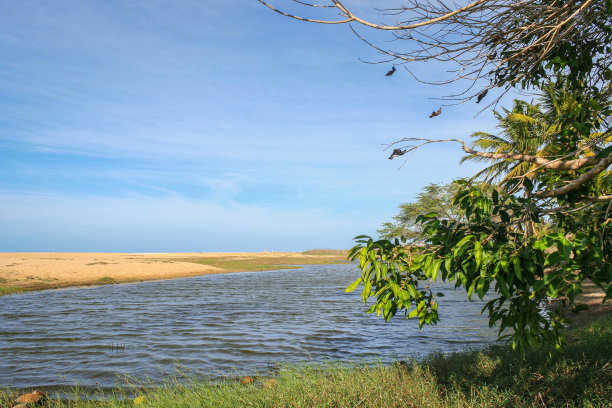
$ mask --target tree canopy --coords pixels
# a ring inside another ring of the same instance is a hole
[[[560,92],[544,93],[540,103],[547,107],[543,113],[537,105],[515,100],[513,109],[497,115],[502,136],[476,132],[474,146],[481,148],[482,155],[473,154],[468,158],[487,159],[494,162],[474,177],[484,176],[485,184],[474,184],[464,180],[455,183],[457,192],[451,202],[459,216],[453,219],[435,210],[417,216],[411,231],[421,231],[420,239],[373,240],[366,236],[359,237],[349,257],[359,260],[363,275],[347,289],[354,290],[359,283],[363,283],[362,299],[375,298],[370,310],[388,319],[403,310],[408,318],[418,317],[420,325],[438,322],[438,306],[434,289],[436,279],[451,282],[467,291],[468,297],[477,296],[481,299],[491,291],[497,296],[486,304],[491,326],[498,326],[500,336],[509,340],[514,348],[521,350],[547,343],[562,347],[563,340],[562,330],[568,310],[579,312],[586,307],[575,302],[584,281],[588,278],[606,293],[604,301],[612,297],[611,235],[609,229],[612,212],[612,173],[606,167],[597,172],[593,171],[612,150],[608,125],[587,127],[581,134],[577,126],[569,126],[563,119],[580,108],[572,94]],[[582,158],[566,160],[579,146],[586,152]],[[554,299],[561,300],[553,307],[543,307]],[[572,189],[565,188],[582,179],[582,183]],[[501,179],[501,185],[492,184],[495,178]],[[473,150],[460,141],[465,150]]]
[[[419,62],[437,61],[447,64],[452,75],[444,81],[423,81],[440,85],[467,79],[466,91],[448,98],[479,103],[487,97],[492,105],[508,89],[527,89],[541,94],[537,102],[516,101],[513,107],[496,112],[501,134],[476,133],[471,145],[460,139],[434,139],[407,137],[394,142],[391,159],[435,143],[458,143],[468,159],[490,163],[470,180],[457,181],[452,205],[458,208],[457,218],[437,211],[419,215],[399,238],[374,240],[366,236],[356,237],[357,244],[350,252],[350,259],[359,260],[362,276],[346,289],[351,292],[361,283],[363,300],[375,299],[369,310],[389,319],[402,310],[408,318],[418,318],[420,326],[439,321],[434,283],[438,278],[465,289],[469,298],[493,293],[495,297],[485,305],[491,324],[519,350],[544,344],[564,345],[562,331],[568,309],[578,312],[585,307],[575,302],[587,278],[605,292],[604,301],[612,297],[611,233],[612,223],[612,119],[612,0],[478,0],[461,5],[440,0],[424,2],[410,0],[394,8],[379,10],[384,23],[371,23],[338,0],[318,5],[294,0],[295,5],[323,12],[334,11],[340,18],[305,18],[257,0],[280,14],[301,20],[326,24],[349,24],[358,37],[382,55],[378,63],[394,63],[387,75],[396,75],[396,67]],[[358,26],[389,32],[393,49],[382,48],[367,39]],[[560,300],[553,309],[543,306],[555,299]]]
[[[419,241],[422,236],[423,229],[420,223],[417,223],[418,216],[424,214],[432,212],[436,212],[441,218],[458,221],[463,217],[458,207],[452,204],[454,196],[459,190],[459,185],[454,183],[442,184],[430,183],[422,188],[416,197],[416,201],[401,204],[399,214],[393,217],[394,222],[390,222],[384,223],[381,229],[377,231],[380,237],[386,239],[403,238],[408,242],[413,243]]]

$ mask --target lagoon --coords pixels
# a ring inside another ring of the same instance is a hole
[[[24,293],[0,297],[0,386],[49,388],[78,385],[95,388],[110,388],[121,383],[120,375],[158,381],[177,372],[217,377],[265,373],[278,362],[285,363],[331,360],[381,360],[387,362],[402,359],[418,358],[434,351],[450,352],[491,343],[495,340],[497,331],[488,327],[488,318],[480,314],[484,302],[467,300],[465,292],[448,285],[437,285],[435,290],[446,294],[440,301],[440,321],[437,326],[418,329],[418,322],[399,315],[386,323],[380,318],[366,313],[358,291],[346,295],[343,289],[360,275],[354,263],[333,265],[308,265],[301,269],[210,275],[172,280]]]

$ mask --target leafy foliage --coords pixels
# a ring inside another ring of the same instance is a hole
[[[432,288],[438,277],[466,290],[469,298],[493,292],[498,296],[486,305],[491,323],[520,350],[546,343],[563,346],[564,305],[579,310],[575,301],[586,278],[606,292],[606,300],[611,297],[610,231],[612,220],[612,128],[612,0],[539,0],[520,2],[485,0],[460,5],[410,0],[394,8],[379,10],[382,16],[397,20],[394,24],[366,21],[341,2],[333,0],[326,4],[295,3],[336,13],[331,20],[312,19],[281,11],[263,0],[259,1],[278,13],[304,21],[334,24],[357,24],[391,33],[394,50],[378,47],[353,30],[358,37],[395,63],[388,75],[395,73],[395,65],[436,60],[451,65],[452,78],[425,83],[444,85],[459,80],[475,81],[465,93],[449,97],[479,103],[494,88],[540,91],[544,96],[540,106],[518,101],[512,109],[497,115],[503,135],[478,134],[473,150],[460,140],[408,137],[396,142],[392,158],[431,143],[458,142],[472,160],[491,160],[491,164],[473,178],[484,176],[485,189],[465,183],[452,202],[460,208],[457,219],[437,211],[416,217],[417,206],[403,208],[396,224],[384,225],[383,235],[396,240],[356,237],[357,244],[348,255],[359,262],[363,275],[346,289],[353,290],[363,283],[362,299],[376,299],[370,310],[388,319],[400,311],[419,320],[420,326],[438,322],[438,305]],[[561,299],[559,306],[545,309],[544,305],[552,299]],[[492,186],[494,180],[502,180],[501,188]],[[477,90],[479,81],[488,83]]]
[[[405,246],[400,241],[374,240],[366,236],[356,237],[357,244],[349,253],[350,259],[359,260],[363,275],[346,290],[351,291],[363,282],[362,299],[375,298],[375,302],[369,309],[388,320],[399,311],[404,311],[407,318],[418,318],[420,326],[438,323],[438,306],[433,288],[437,279],[452,282],[466,290],[468,299],[475,295],[482,299],[489,292],[497,293],[497,297],[486,304],[491,326],[497,325],[501,337],[510,341],[513,348],[522,350],[550,342],[557,347],[563,346],[563,336],[560,330],[565,322],[564,311],[565,305],[579,311],[582,307],[574,302],[582,290],[581,282],[588,278],[607,291],[606,298],[611,298],[612,266],[609,259],[611,250],[609,233],[593,234],[593,230],[603,231],[606,220],[599,216],[598,224],[593,224],[593,212],[583,214],[589,219],[589,225],[579,225],[577,221],[583,217],[573,217],[570,227],[577,231],[571,234],[563,234],[565,224],[560,224],[556,231],[537,236],[534,232],[542,221],[541,210],[528,198],[519,197],[494,189],[489,197],[479,189],[467,186],[456,195],[454,202],[464,213],[465,221],[440,219],[435,212],[420,216],[417,221],[422,225],[425,245]],[[547,306],[551,299],[564,299],[554,307]]]
[[[460,220],[461,214],[457,207],[452,205],[453,197],[457,193],[459,186],[453,183],[443,184],[430,183],[421,189],[421,191],[417,194],[415,202],[404,203],[399,206],[400,211],[399,214],[393,217],[394,223],[388,222],[384,224],[381,229],[377,231],[382,238],[390,239],[404,237],[407,241],[412,242],[420,239],[422,232],[421,225],[415,221],[419,215],[431,212],[437,212],[440,217],[451,220]]]
[[[564,343],[562,331],[568,309],[577,312],[587,308],[575,302],[585,280],[591,280],[606,293],[605,300],[612,298],[612,270],[611,255],[612,175],[605,161],[612,151],[610,126],[611,102],[610,91],[591,89],[587,94],[580,83],[571,82],[561,75],[543,87],[542,110],[536,105],[516,100],[513,109],[497,115],[503,133],[502,137],[480,133],[475,144],[484,154],[469,149],[476,159],[493,159],[494,163],[474,177],[485,175],[485,184],[473,185],[466,181],[455,182],[455,194],[449,208],[455,208],[455,218],[435,211],[415,216],[424,206],[407,207],[414,220],[409,234],[393,241],[362,236],[356,238],[357,244],[348,254],[353,261],[358,259],[363,275],[346,290],[353,290],[363,282],[362,298],[364,302],[373,297],[374,303],[368,310],[389,319],[400,311],[408,318],[418,318],[420,326],[439,322],[438,305],[433,288],[438,278],[465,289],[469,298],[495,294],[482,310],[488,312],[490,325],[498,327],[500,337],[509,341],[512,347],[521,351],[546,344],[562,347]],[[490,185],[493,178],[503,179],[500,188]],[[544,160],[536,163],[522,158],[526,155]],[[600,170],[589,177],[599,165]]]

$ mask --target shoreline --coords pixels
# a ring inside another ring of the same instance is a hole
[[[339,253],[319,254],[280,252],[238,253],[12,253],[0,253],[0,296],[13,293],[75,287],[99,286],[109,284],[132,283],[226,273],[239,272],[272,270],[284,268],[297,268],[301,265],[310,264],[323,264],[347,262],[345,254]]]

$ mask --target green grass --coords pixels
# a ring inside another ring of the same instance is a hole
[[[336,255],[346,257],[348,253],[348,250],[338,249],[311,249],[302,252],[303,255]]]
[[[237,259],[215,258],[200,258],[198,259],[187,259],[184,261],[220,268],[229,271],[259,271],[281,269],[299,269],[299,266],[291,266],[287,264],[283,264],[271,262],[259,262],[255,259]]]
[[[103,284],[114,284],[119,282],[113,278],[109,277],[102,277],[97,280],[98,283]]]
[[[333,363],[291,366],[281,369],[278,374],[265,377],[255,377],[253,384],[244,385],[233,379],[222,381],[190,377],[169,378],[162,384],[133,383],[109,393],[99,394],[94,398],[74,389],[69,400],[51,400],[48,407],[96,407],[190,407],[385,407],[419,408],[450,407],[475,408],[498,407],[609,407],[612,400],[612,316],[607,316],[582,328],[574,329],[575,339],[563,352],[548,350],[535,350],[522,358],[504,348],[495,347],[446,355],[434,354],[421,361],[401,362],[392,365],[374,364],[349,364]],[[15,392],[0,390],[0,406],[8,406]]]
[[[271,255],[269,256],[248,258],[250,257],[231,257],[233,256],[224,257],[186,258],[181,261],[196,263],[220,268],[226,271],[261,271],[281,269],[297,269],[302,268],[298,265],[323,264],[331,264],[335,263],[346,262],[345,256],[331,255],[307,257],[299,256],[279,256]]]
[[[7,285],[0,285],[0,296],[5,295],[16,293],[18,293],[26,291],[27,290],[19,287]]]

